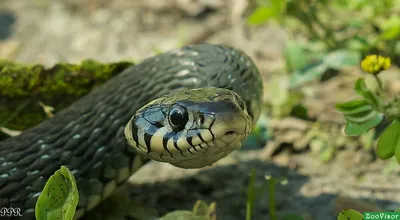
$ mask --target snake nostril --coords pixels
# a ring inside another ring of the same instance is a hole
[[[226,134],[224,135],[232,135],[236,133],[235,131],[229,131],[224,133]]]
[[[204,122],[205,118],[203,113],[200,113],[198,116],[200,124],[204,124]]]

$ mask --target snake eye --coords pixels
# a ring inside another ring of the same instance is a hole
[[[185,108],[181,106],[175,106],[170,110],[169,117],[169,121],[171,125],[175,128],[180,129],[180,130],[184,128],[188,120],[188,114]]]

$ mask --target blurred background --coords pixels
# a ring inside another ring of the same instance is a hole
[[[60,63],[80,63],[88,58],[103,63],[113,63],[123,61],[137,63],[146,58],[185,45],[205,42],[226,44],[242,50],[252,57],[264,78],[264,112],[256,128],[243,149],[220,161],[214,166],[198,170],[182,170],[169,165],[151,162],[134,174],[124,189],[125,205],[116,206],[118,200],[112,200],[94,211],[94,216],[106,210],[126,219],[149,219],[180,209],[191,209],[198,199],[216,203],[217,219],[245,219],[249,175],[252,169],[256,169],[255,184],[258,188],[264,184],[266,175],[285,179],[285,184],[277,184],[275,202],[278,215],[296,213],[307,219],[336,219],[339,211],[349,207],[358,211],[381,210],[390,211],[400,207],[400,168],[394,159],[384,161],[377,159],[374,149],[380,126],[356,137],[346,137],[343,132],[345,117],[334,109],[335,103],[347,101],[357,96],[353,89],[357,78],[365,76],[371,87],[376,87],[369,76],[360,69],[360,62],[368,54],[379,54],[391,58],[392,66],[380,74],[387,93],[393,95],[400,94],[400,0],[394,0],[228,0],[58,0],[0,0],[0,59],[26,64],[41,64],[48,68]],[[4,138],[32,126],[49,117],[49,111],[55,113],[61,109],[48,100],[39,100],[34,106],[40,106],[40,115],[29,125],[20,125],[18,119],[25,116],[13,114],[3,115],[0,121]],[[253,219],[269,219],[268,191],[255,200]]]

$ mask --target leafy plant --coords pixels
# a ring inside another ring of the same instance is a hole
[[[340,49],[328,52],[324,51],[318,51],[310,48],[306,49],[305,46],[289,44],[288,43],[285,53],[287,68],[291,73],[289,80],[290,87],[295,88],[312,81],[316,79],[320,79],[327,71],[335,71],[339,72],[345,68],[350,67],[356,65],[360,62],[361,58],[361,54],[358,52],[346,49]],[[301,63],[305,60],[308,61],[305,63]],[[299,49],[294,49],[297,47]]]
[[[307,33],[311,41],[322,43],[323,47],[328,51],[346,48],[360,52],[364,55],[372,53],[383,53],[393,59],[395,63],[400,63],[400,43],[398,40],[400,36],[400,14],[399,10],[400,0],[384,0],[380,1],[358,0],[346,0],[332,1],[322,0],[318,1],[312,0],[258,0],[255,8],[248,17],[247,22],[251,25],[261,25],[270,20],[276,20],[287,25],[294,24],[295,27],[303,27],[299,30]]]
[[[65,220],[72,220],[74,216],[79,197],[77,188],[75,180],[73,176],[67,167],[61,165],[61,168],[54,173],[47,181],[43,190],[40,195],[36,204],[35,211],[35,216],[37,220],[50,220],[54,219]]]
[[[383,84],[378,74],[383,70],[389,68],[390,64],[390,59],[381,56],[373,55],[368,56],[362,61],[361,66],[364,71],[373,75],[379,87],[377,92],[370,90],[367,86],[364,79],[361,78],[356,81],[354,90],[363,98],[342,103],[336,104],[336,109],[343,113],[345,115],[347,122],[345,129],[345,134],[351,136],[357,136],[378,125],[385,118],[392,123],[381,133],[376,148],[377,157],[386,160],[394,156],[400,164],[400,97],[398,94],[393,97],[389,97],[385,92],[383,88]]]
[[[330,72],[339,72],[346,68],[356,65],[361,61],[361,54],[358,52],[346,49],[331,51],[318,51],[318,49],[314,49],[311,44],[302,45],[296,42],[289,42],[285,49],[285,58],[287,70],[292,74],[287,75],[283,74],[271,76],[266,85],[267,92],[266,106],[270,111],[273,118],[282,118],[290,115],[298,118],[307,119],[307,109],[302,104],[304,96],[303,92],[299,88],[305,84],[309,83],[315,80],[322,80],[325,73]]]
[[[352,209],[347,209],[345,210],[341,210],[343,211],[339,213],[337,220],[362,220],[364,219],[362,214],[357,211],[356,211]]]

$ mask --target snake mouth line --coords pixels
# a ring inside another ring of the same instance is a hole
[[[220,138],[216,139],[200,144],[198,144],[202,146],[201,152],[196,152],[199,154],[194,154],[189,157],[177,158],[176,157],[175,161],[168,162],[175,166],[184,168],[188,169],[195,168],[200,168],[211,165],[229,154],[233,151],[239,149],[242,145],[242,144],[249,134],[250,133],[231,133],[227,135],[236,135],[228,141],[224,140],[225,135]],[[186,150],[188,151],[195,147],[192,147]]]
[[[158,160],[163,162],[176,163],[180,161],[191,160],[202,158],[206,160],[207,157],[211,157],[214,155],[223,153],[223,157],[224,156],[236,149],[240,148],[242,144],[242,140],[246,138],[249,134],[249,132],[239,133],[233,131],[229,131],[219,138],[213,138],[200,144],[196,145],[190,145],[190,147],[179,151],[170,151],[161,153],[151,152],[148,155],[153,157],[156,156],[155,160]]]

